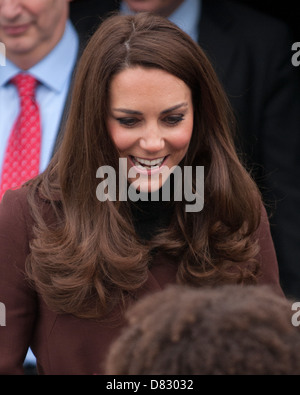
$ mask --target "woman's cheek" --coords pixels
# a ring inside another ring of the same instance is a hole
[[[192,132],[193,130],[192,126],[190,127],[182,129],[184,130],[179,131],[173,136],[171,144],[172,144],[173,148],[179,150],[184,149],[188,147],[192,136]]]
[[[134,145],[136,138],[133,134],[125,130],[119,126],[119,125],[112,121],[113,122],[108,122],[107,127],[108,125],[108,130],[113,141],[115,145],[120,152],[125,151],[133,145]]]

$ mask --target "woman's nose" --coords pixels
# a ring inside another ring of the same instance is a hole
[[[165,147],[165,143],[164,139],[162,135],[159,131],[158,127],[148,127],[143,134],[140,140],[140,144],[141,148],[147,151],[152,152],[157,152],[161,150]]]

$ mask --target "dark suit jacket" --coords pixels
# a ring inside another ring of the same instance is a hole
[[[0,327],[0,374],[17,374],[22,373],[22,364],[29,345],[37,357],[37,366],[40,374],[91,374],[103,372],[103,364],[110,344],[119,334],[124,322],[121,310],[117,309],[112,316],[116,319],[112,323],[101,323],[85,319],[80,319],[68,314],[57,314],[49,309],[42,298],[32,286],[26,281],[25,268],[25,261],[30,251],[30,243],[33,236],[33,220],[27,202],[27,187],[14,191],[8,191],[0,204],[0,302],[5,304],[6,310],[6,326]],[[259,280],[259,284],[268,284],[274,288],[278,294],[283,295],[279,282],[277,262],[266,214],[263,210],[261,223],[257,233],[257,237],[260,247],[260,252],[257,257],[262,266],[262,274]],[[177,267],[169,258],[159,254],[149,270],[147,283],[137,291],[131,293],[131,304],[146,294],[161,290],[168,284],[175,282]],[[46,223],[55,223],[55,216],[48,202],[40,198],[40,206],[45,216]]]
[[[298,71],[291,65],[291,54],[292,36],[285,25],[279,21],[239,4],[224,0],[203,0],[203,6],[199,29],[199,43],[206,52],[212,62],[233,106],[238,121],[237,148],[245,164],[252,173],[261,190],[269,212],[272,216],[270,220],[272,233],[278,257],[280,273],[283,288],[289,296],[300,297],[300,211],[298,207],[300,200],[300,87]],[[71,6],[72,18],[79,31],[84,35],[94,30],[100,23],[100,18],[114,10],[118,10],[119,1],[107,0],[76,0]],[[81,14],[83,2],[86,15]]]

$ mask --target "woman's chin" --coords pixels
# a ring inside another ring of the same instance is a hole
[[[141,181],[140,179],[136,181],[135,181],[130,184],[131,187],[135,189],[137,193],[146,194],[153,193],[157,192],[161,188],[163,184],[161,180],[157,181],[152,181],[154,180],[148,181],[149,180]]]

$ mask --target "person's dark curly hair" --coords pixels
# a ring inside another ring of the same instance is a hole
[[[292,302],[274,294],[272,290],[265,286],[224,286],[216,288],[205,288],[197,289],[175,285],[141,300],[128,311],[127,316],[129,324],[112,346],[106,362],[106,374],[121,375],[154,375],[158,374],[173,375],[239,375],[300,374],[300,329],[292,325],[291,318],[293,313],[291,309]]]

